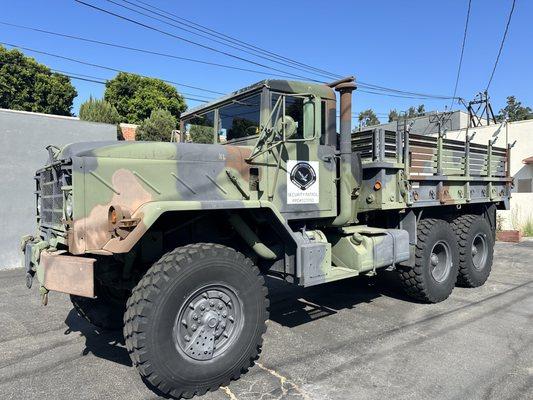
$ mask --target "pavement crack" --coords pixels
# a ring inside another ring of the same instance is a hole
[[[282,397],[288,394],[288,390],[286,385],[287,385],[300,395],[300,396],[306,400],[311,400],[310,394],[308,394],[301,388],[296,384],[287,378],[276,371],[268,368],[261,364],[256,362],[255,365],[267,372],[273,376],[280,380],[280,387],[282,391]]]
[[[237,396],[233,393],[229,387],[225,386],[221,386],[220,389],[227,395],[230,400],[238,400]]]

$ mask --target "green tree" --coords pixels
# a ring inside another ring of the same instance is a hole
[[[422,116],[425,114],[425,105],[423,104],[421,104],[417,107],[413,106],[409,107],[408,111],[407,112],[407,118],[412,118]]]
[[[516,99],[515,96],[507,96],[507,102],[506,107],[500,110],[498,117],[499,120],[502,120],[506,117],[508,117],[510,122],[518,121],[522,120],[533,119],[533,115],[531,107],[524,107],[521,102]]]
[[[113,124],[118,124],[120,121],[120,116],[118,112],[115,107],[108,102],[102,99],[95,99],[91,97],[80,106],[79,117],[82,120],[86,121],[99,122]]]
[[[396,109],[391,109],[389,112],[388,118],[388,122],[392,122],[398,120],[399,115]]]
[[[378,125],[380,122],[375,113],[372,109],[368,109],[359,113],[358,120],[361,126],[367,126]]]
[[[106,83],[106,87],[104,99],[110,103],[117,109],[122,121],[126,122],[139,124],[151,115],[152,111],[158,109],[163,109],[167,110],[177,119],[186,108],[186,104],[184,99],[177,91],[174,87],[158,79],[139,76],[139,75],[121,72],[114,78]]]
[[[78,95],[69,78],[63,75],[54,73],[46,66],[37,62],[32,58],[26,56],[16,49],[8,50],[0,45],[0,108],[38,112],[59,115],[71,115],[73,99]]]
[[[177,121],[175,117],[167,110],[161,109],[156,109],[151,112],[150,117],[145,119],[140,125],[136,133],[136,139],[142,141],[170,141],[172,130],[176,129]]]
[[[208,126],[196,125],[191,125],[189,133],[190,134],[190,138],[193,143],[206,143],[208,144],[213,143],[213,127]]]

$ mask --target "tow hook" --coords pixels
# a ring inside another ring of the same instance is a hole
[[[40,286],[40,290],[39,288],[41,299],[41,303],[44,307],[45,306],[48,304],[48,296],[49,290],[44,287],[45,286]]]

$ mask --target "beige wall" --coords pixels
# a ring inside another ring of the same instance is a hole
[[[516,143],[511,152],[511,160],[510,171],[515,180],[513,192],[511,200],[511,210],[499,212],[503,229],[521,229],[521,227],[528,219],[533,221],[533,193],[517,193],[518,179],[533,179],[533,165],[527,165],[522,162],[523,159],[533,156],[533,120],[528,120],[510,123],[506,125],[493,125],[474,128],[469,128],[469,134],[476,132],[473,142],[487,144],[490,139],[493,139],[495,134],[499,132],[495,146],[500,147],[506,147],[506,135],[509,143],[513,143],[516,139]],[[451,131],[447,132],[446,137],[452,139],[465,140],[465,129],[458,131]]]

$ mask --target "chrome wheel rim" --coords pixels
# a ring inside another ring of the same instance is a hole
[[[173,330],[173,338],[178,351],[197,361],[208,361],[224,353],[235,341],[239,337],[244,325],[244,319],[242,311],[242,305],[234,289],[226,284],[216,284],[203,287],[195,291],[182,305],[177,315]]]
[[[485,267],[487,259],[488,251],[488,246],[486,238],[486,235],[482,234],[483,233],[478,233],[473,239],[471,248],[472,260],[473,265],[476,270],[481,270]]]
[[[450,273],[452,265],[451,251],[449,245],[444,241],[437,241],[433,246],[430,254],[429,261],[430,268],[431,274],[434,280],[440,283],[446,280]]]

